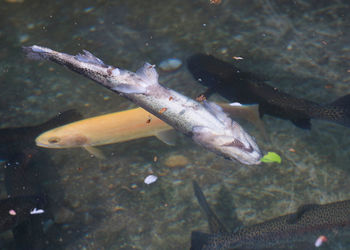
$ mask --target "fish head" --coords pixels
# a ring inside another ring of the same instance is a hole
[[[70,133],[66,132],[64,133],[60,133],[60,131],[55,131],[55,129],[51,130],[43,133],[37,137],[35,141],[37,146],[41,147],[50,148],[63,148],[80,147],[84,146],[87,144],[88,140],[85,136],[75,132]]]
[[[206,127],[197,127],[193,129],[193,139],[198,143],[210,150],[216,153],[221,155],[226,158],[232,160],[236,160],[244,164],[249,165],[256,165],[261,163],[262,154],[258,146],[253,138],[248,134],[244,130],[238,123],[232,122],[232,126],[221,131],[217,131]]]

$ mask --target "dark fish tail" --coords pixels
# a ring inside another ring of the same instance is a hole
[[[210,235],[206,233],[204,233],[197,231],[193,231],[191,234],[191,246],[190,250],[202,250],[209,242],[209,237]]]
[[[334,122],[344,126],[350,127],[350,94],[348,94],[344,96],[327,105],[325,105],[320,115],[320,119],[322,119]]]
[[[43,132],[50,129],[67,124],[71,122],[73,122],[83,118],[81,114],[77,111],[75,109],[72,109],[61,112],[60,112],[54,117],[42,124],[38,125],[38,129],[42,131]]]
[[[207,202],[205,197],[197,182],[193,180],[193,187],[195,195],[199,204],[205,213],[207,217],[210,231],[212,233],[220,233],[229,232],[226,228],[216,215],[212,210]]]

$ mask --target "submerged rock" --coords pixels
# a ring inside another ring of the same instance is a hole
[[[183,62],[179,59],[175,58],[171,58],[164,60],[159,63],[159,68],[164,71],[169,72],[174,71],[181,67],[182,63]]]
[[[164,163],[167,167],[181,167],[186,166],[189,162],[188,158],[182,155],[172,155],[167,158]]]

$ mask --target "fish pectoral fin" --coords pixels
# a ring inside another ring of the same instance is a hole
[[[238,103],[217,103],[223,110],[225,113],[229,114],[232,118],[236,118],[245,120],[253,124],[254,126],[258,128],[260,132],[263,136],[265,140],[269,140],[264,124],[264,123],[261,119],[259,113],[259,105],[257,104],[246,105],[242,105]]]
[[[311,129],[311,123],[310,118],[304,118],[306,119],[291,120],[294,125],[300,128],[305,129]]]
[[[170,129],[172,130],[168,130],[157,132],[155,135],[157,138],[168,145],[174,146],[176,141],[177,133],[174,129]]]
[[[159,76],[156,70],[154,65],[150,65],[152,64],[146,62],[143,66],[136,71],[136,74],[143,79],[146,83],[151,84],[158,84],[158,80]]]
[[[228,116],[219,105],[213,102],[208,102],[204,100],[203,103],[204,107],[219,120],[224,124],[231,124],[231,120]]]
[[[92,155],[100,159],[106,159],[106,158],[102,151],[101,150],[91,146],[84,146],[82,147],[86,150]]]

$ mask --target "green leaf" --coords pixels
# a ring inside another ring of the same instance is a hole
[[[276,163],[281,163],[281,158],[277,153],[273,152],[268,152],[267,154],[262,157],[261,162],[269,163],[278,162]]]

